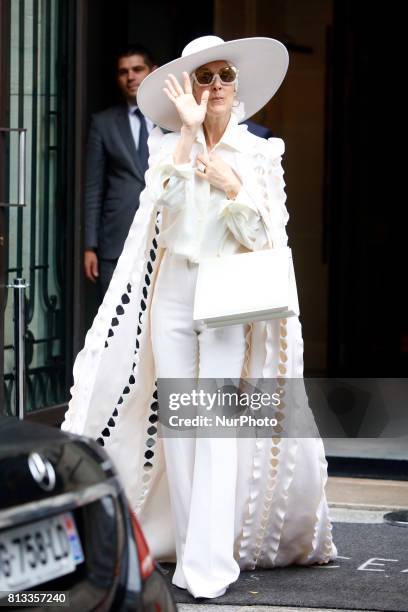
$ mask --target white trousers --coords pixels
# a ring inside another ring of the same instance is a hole
[[[164,451],[176,545],[177,564],[173,579],[174,585],[187,589],[195,597],[217,597],[224,594],[228,585],[237,580],[239,573],[239,567],[233,556],[237,466],[237,440],[233,438],[163,438]],[[157,378],[240,378],[245,354],[245,325],[239,325],[216,329],[208,329],[193,323],[193,304],[198,265],[166,251],[163,258],[156,282],[151,309],[151,333]]]

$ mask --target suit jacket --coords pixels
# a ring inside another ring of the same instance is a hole
[[[139,196],[145,185],[144,174],[140,165],[129,122],[127,104],[120,104],[93,115],[90,128],[87,150],[87,162],[85,192],[85,248],[94,248],[100,258],[115,259],[119,257],[136,211],[139,205]]]
[[[241,123],[248,125],[248,131],[252,133],[257,136],[267,139],[274,136],[270,129],[249,120],[245,121]]]

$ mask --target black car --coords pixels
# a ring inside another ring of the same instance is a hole
[[[20,601],[30,596],[30,610],[40,610],[46,607],[38,598],[39,593],[55,592],[53,601],[48,595],[47,608],[52,602],[59,611],[66,596],[71,609],[85,612],[90,610],[172,612],[176,609],[170,590],[160,568],[152,558],[137,519],[130,509],[116,472],[108,456],[97,443],[85,437],[69,434],[47,426],[35,424],[9,417],[0,417],[0,584],[1,608],[7,605],[7,592]],[[39,606],[31,606],[35,600]]]

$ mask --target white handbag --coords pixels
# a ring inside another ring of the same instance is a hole
[[[204,258],[200,260],[195,293],[194,310],[194,320],[203,322],[211,328],[300,315],[291,249],[287,247],[283,247],[218,257]]]

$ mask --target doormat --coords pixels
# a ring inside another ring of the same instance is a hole
[[[238,580],[229,587],[224,596],[214,599],[194,598],[185,590],[172,586],[176,603],[210,603],[224,605],[256,605],[329,608],[337,608],[347,610],[371,610],[383,612],[408,612],[408,528],[384,524],[333,523],[333,539],[338,549],[339,558],[323,566],[289,566],[285,568],[263,569],[252,571],[242,571]],[[161,564],[169,584],[175,569],[175,564]]]

